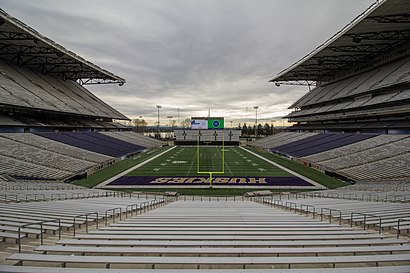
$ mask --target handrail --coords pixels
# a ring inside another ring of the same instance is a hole
[[[302,208],[306,206],[306,215],[308,218],[309,214],[309,207],[312,208],[313,208],[312,215],[313,213],[313,219],[315,219],[315,215],[316,211],[315,207],[312,205],[301,204],[300,207],[301,211],[304,209]]]
[[[72,199],[74,199],[75,194],[76,195],[78,200],[79,198],[85,198],[85,194],[81,192],[79,193],[72,193],[71,198]],[[81,197],[80,196],[81,194]]]
[[[293,202],[288,201],[285,203],[285,207],[288,208],[288,203],[289,205],[289,209],[290,213],[292,209],[292,204],[296,205],[295,206],[295,214],[297,210],[297,204]]]
[[[7,196],[15,196],[15,202],[17,203],[18,202],[18,198],[17,194],[1,194],[0,196],[4,196],[4,203],[7,203]]]
[[[58,200],[62,199],[61,198],[61,195],[64,195],[65,196],[64,199],[67,199],[67,194],[65,193],[54,193],[53,195],[52,193],[50,198],[52,201],[54,196],[58,196]]]
[[[43,197],[43,201],[45,201],[45,194],[39,194],[35,193],[37,194],[26,194],[26,202],[30,201],[29,200],[28,197],[30,196],[34,196],[34,201],[38,201],[37,198],[37,196],[41,196]]]
[[[88,234],[88,215],[96,215],[96,227],[98,230],[98,223],[99,219],[98,212],[90,212],[92,213],[87,213],[78,215],[73,218],[73,227],[74,225],[73,232],[73,236],[77,235],[76,234],[76,219],[80,217],[85,216],[86,218],[85,222],[86,226],[86,231]]]
[[[363,222],[364,230],[366,230],[366,226],[367,216],[374,217],[379,219],[379,234],[381,234],[382,226],[382,218],[380,216],[372,215],[374,214],[364,213],[353,212],[352,211],[350,220],[351,222],[351,228],[353,225],[353,215],[363,215],[364,217]],[[357,222],[359,222],[358,220]]]
[[[105,226],[107,226],[107,213],[110,211],[114,212],[113,213],[112,215],[113,223],[115,223],[115,213],[118,209],[120,212],[120,219],[121,221],[122,208],[120,207],[115,207],[117,208],[112,208],[105,211]]]
[[[400,235],[400,222],[410,222],[410,219],[406,218],[408,219],[401,218],[399,220],[398,218],[397,231],[397,239],[399,239]]]
[[[48,220],[31,223],[24,224],[19,226],[18,229],[18,250],[20,254],[21,252],[21,228],[22,228],[34,225],[40,225],[40,242],[42,246],[43,244],[43,224],[45,223],[49,223],[58,221],[58,228],[59,236],[59,240],[61,240],[61,220],[59,219],[56,219],[52,220]]]
[[[135,204],[131,204],[126,206],[126,212],[125,210],[126,216],[127,218],[128,216],[128,212],[129,210],[131,214],[131,218],[133,216],[132,211],[133,213],[133,207],[135,207],[136,214],[137,216],[138,209],[138,205],[140,204],[136,203]]]
[[[332,212],[334,211],[339,212],[339,225],[341,225],[342,218],[341,215],[341,211],[336,209],[326,208],[321,208],[321,213],[320,211],[321,217],[321,219],[319,220],[323,221],[323,215],[325,210],[328,210],[330,212],[329,217],[330,223],[332,223]]]
[[[279,206],[283,206],[283,201],[281,200],[274,200],[274,207],[275,205]]]
[[[144,211],[143,212],[145,213],[147,209],[147,205],[146,205],[147,203],[149,207],[149,201],[145,201],[140,204],[144,206],[142,207]],[[149,208],[148,209],[149,211]]]

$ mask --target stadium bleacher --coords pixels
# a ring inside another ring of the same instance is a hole
[[[101,134],[127,142],[140,146],[148,148],[153,148],[160,147],[164,145],[164,142],[162,141],[147,137],[143,136],[143,135],[133,132],[123,131],[125,132],[101,132]]]
[[[137,217],[133,217],[76,236],[72,239],[62,239],[57,241],[55,245],[47,244],[40,245],[31,253],[16,253],[8,256],[7,260],[17,262],[19,266],[3,266],[11,272],[22,272],[60,270],[60,263],[65,267],[61,272],[69,271],[95,272],[102,265],[118,272],[129,272],[124,267],[143,272],[172,272],[177,269],[189,272],[213,272],[223,270],[227,272],[266,272],[274,267],[275,272],[406,272],[409,268],[410,248],[405,239],[393,239],[383,235],[329,223],[247,201],[220,200],[198,201],[184,201],[180,200],[150,211]]]
[[[128,154],[137,153],[143,151],[145,148],[141,146],[134,145],[134,144],[110,137],[98,133],[84,132],[68,132],[56,133],[46,132],[36,133],[36,134],[49,139],[94,152],[102,154],[109,156],[118,157],[124,156]]]
[[[272,151],[292,156],[301,157],[322,152],[328,150],[347,145],[353,143],[361,141],[375,136],[373,135],[344,134],[317,134],[317,135],[302,139],[303,140],[294,141],[288,144],[276,147]]]

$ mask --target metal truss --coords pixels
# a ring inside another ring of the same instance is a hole
[[[379,23],[410,23],[410,14],[408,13],[405,13],[401,14],[393,14],[389,15],[371,16],[370,16],[365,19],[369,19],[374,20]]]
[[[398,30],[388,31],[370,32],[356,33],[344,34],[348,37],[351,37],[355,43],[359,43],[363,40],[377,40],[384,41],[382,40],[390,41],[394,41],[392,40],[398,41],[409,40],[410,38],[410,30],[406,29],[408,30]]]
[[[268,82],[276,83],[274,84],[278,87],[282,85],[291,85],[308,86],[316,86],[316,81],[310,80],[292,80],[286,81],[288,80],[284,80],[276,81],[272,80]]]
[[[364,54],[373,53],[378,53],[391,47],[392,43],[379,43],[377,44],[371,43],[367,44],[357,44],[353,45],[337,46],[328,46],[326,49],[339,53],[366,53]]]
[[[95,65],[68,51],[51,41],[55,46],[48,46],[48,44],[38,40],[35,36],[25,33],[21,33],[9,31],[0,31],[0,54],[10,61],[21,67],[28,66],[40,71],[44,74],[52,74],[65,80],[75,80],[82,84],[100,84],[117,83],[122,86],[126,81],[109,72],[102,69]]]

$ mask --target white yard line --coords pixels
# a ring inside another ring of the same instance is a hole
[[[327,189],[326,187],[304,176],[287,168],[268,159],[264,158],[264,157],[246,149],[247,148],[240,147],[240,148],[249,153],[271,164],[283,170],[310,183],[321,189]]]
[[[137,165],[134,166],[107,180],[101,183],[94,187],[95,188],[102,188],[108,184],[121,177],[138,168],[157,158],[170,151],[177,147],[175,146],[165,151],[142,162]]]

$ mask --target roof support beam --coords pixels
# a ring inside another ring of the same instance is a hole
[[[410,23],[410,14],[408,13],[403,13],[401,14],[392,14],[388,15],[372,16],[367,17],[366,19],[374,20],[379,23]]]

